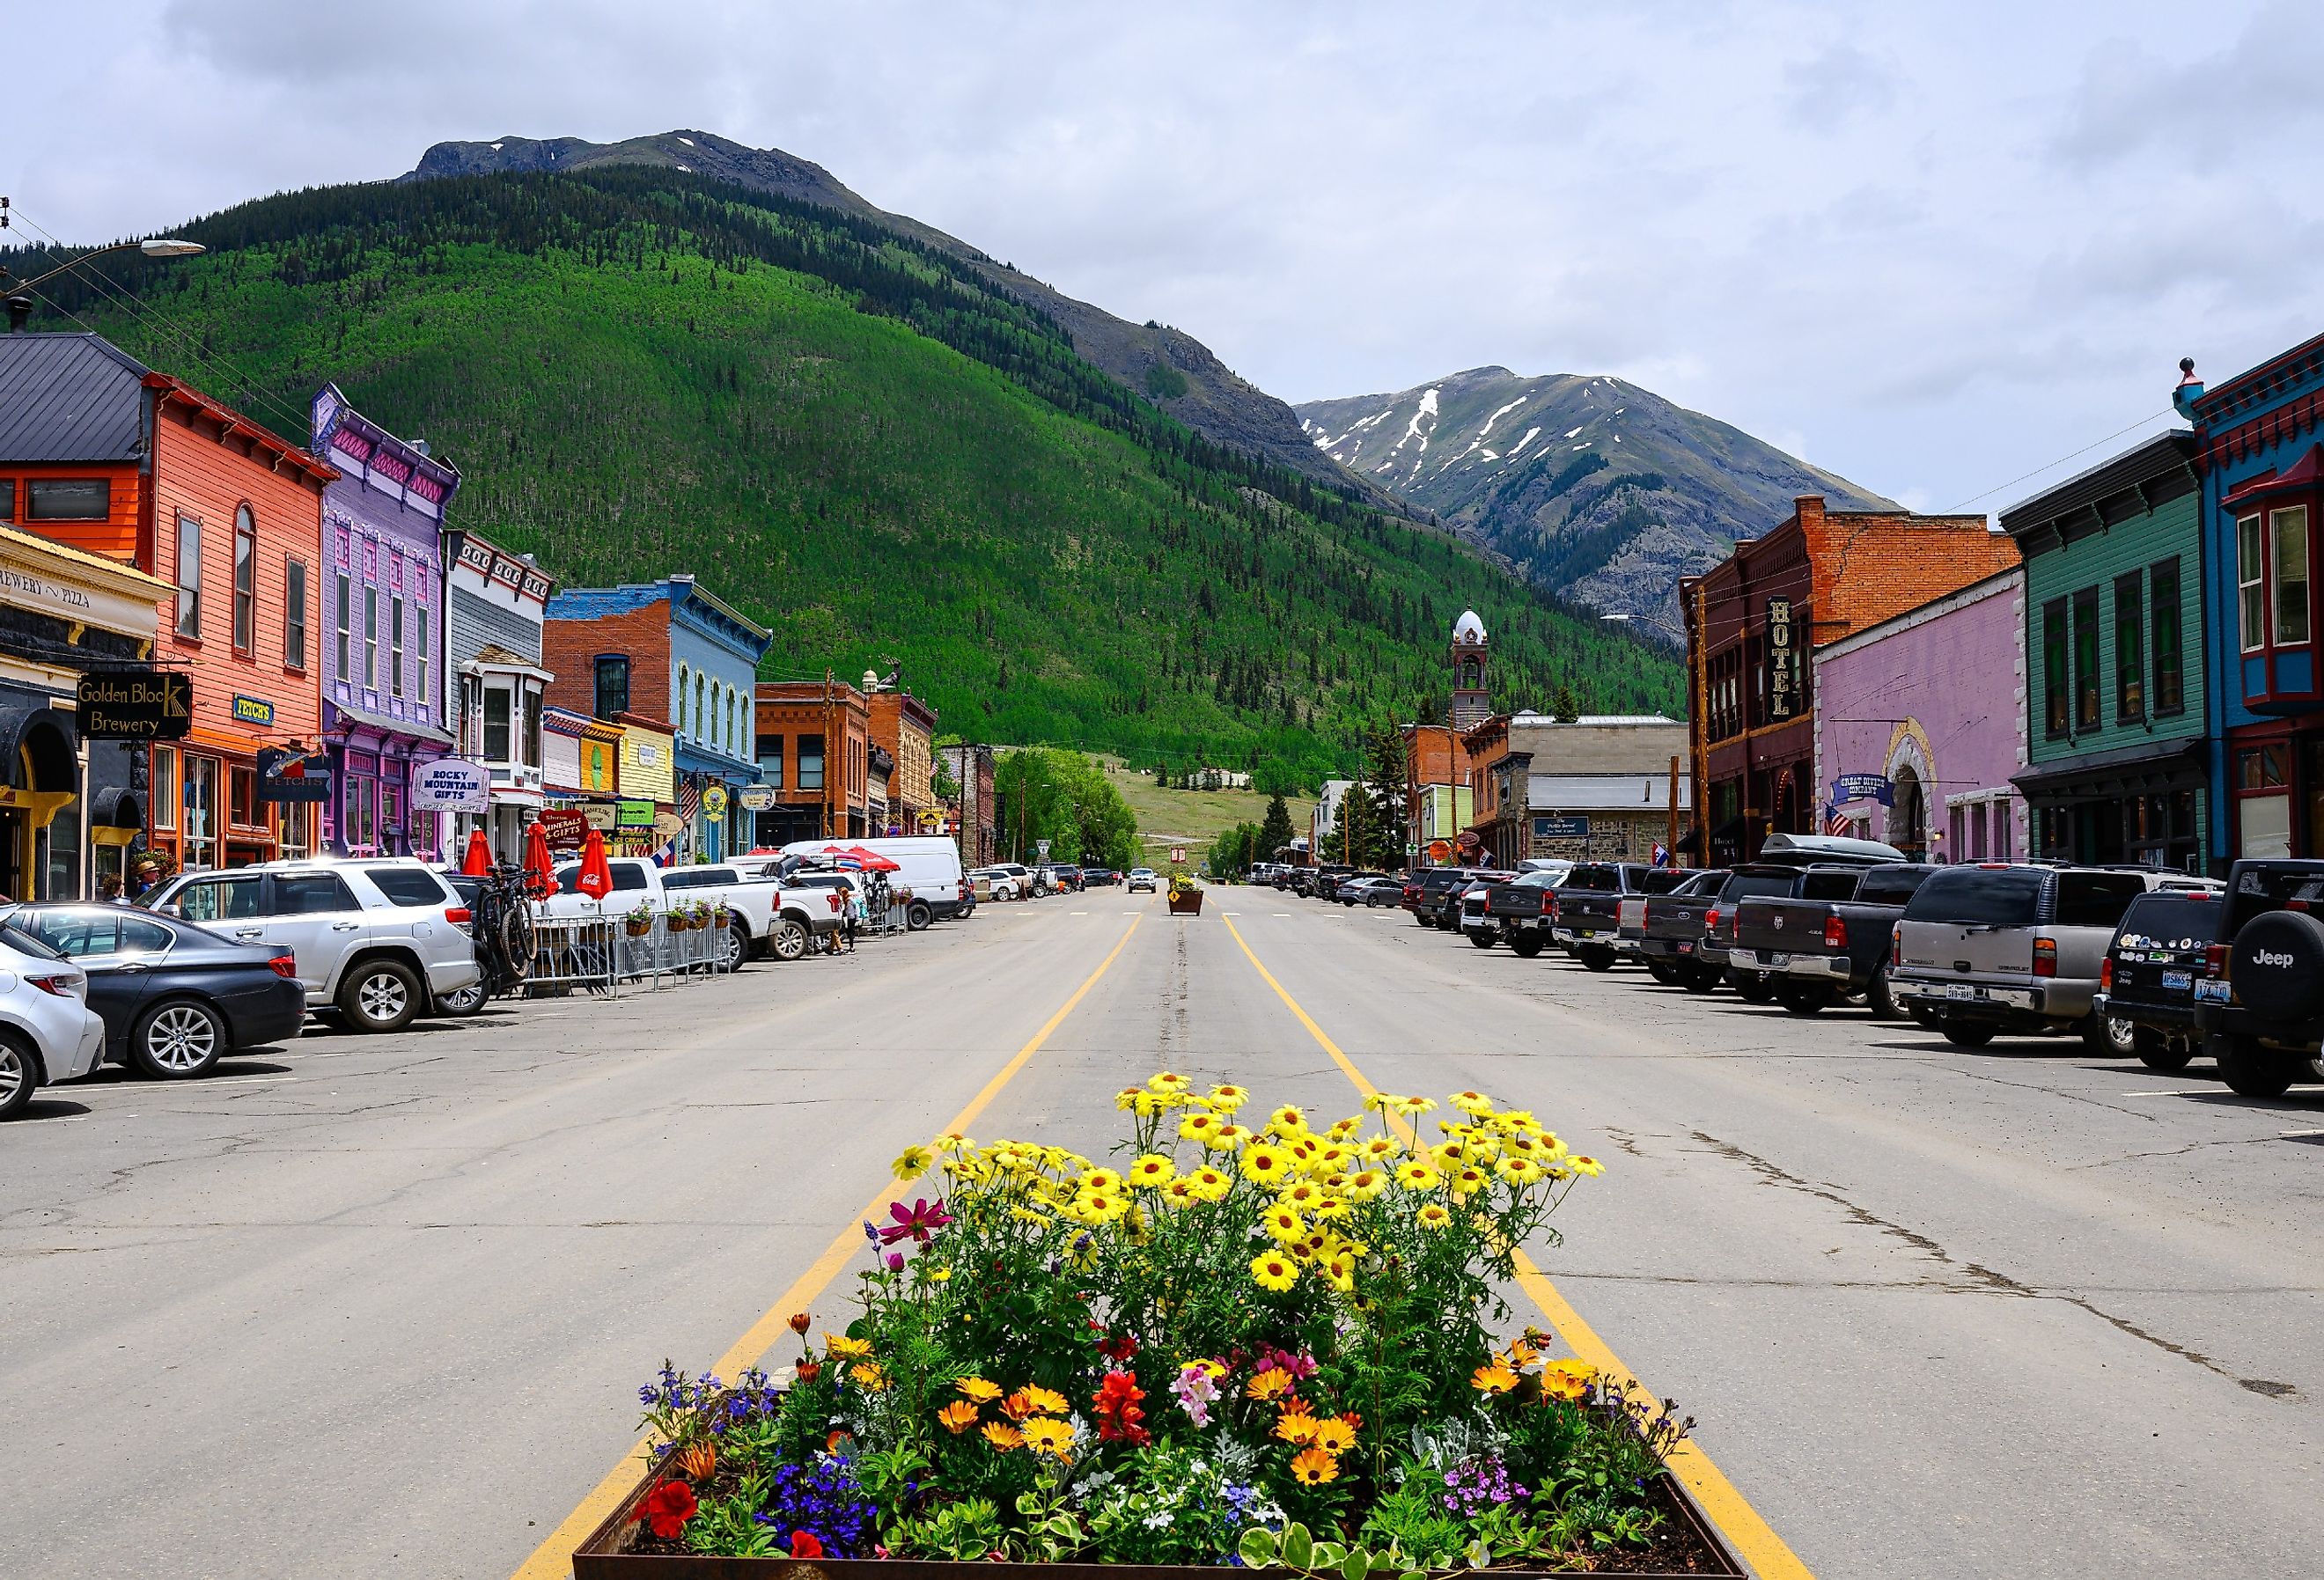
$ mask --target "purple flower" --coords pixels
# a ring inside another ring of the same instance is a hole
[[[918,1243],[927,1243],[935,1231],[949,1226],[954,1220],[945,1211],[941,1200],[933,1204],[919,1198],[908,1210],[899,1202],[890,1205],[891,1225],[876,1231],[880,1243],[891,1246],[908,1238]],[[867,1234],[872,1226],[867,1223]]]
[[[891,1272],[901,1272],[907,1261],[901,1252],[890,1252],[886,1259],[887,1265]]]

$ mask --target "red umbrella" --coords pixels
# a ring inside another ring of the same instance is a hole
[[[846,854],[854,857],[865,871],[891,872],[900,870],[900,864],[860,845],[850,848]]]
[[[493,862],[488,842],[483,829],[479,827],[472,831],[461,868],[463,874],[480,877],[489,875]]]
[[[555,882],[553,864],[544,825],[538,821],[527,825],[523,862],[528,889],[537,896],[544,896],[552,892]]]
[[[593,827],[588,832],[583,850],[579,873],[575,881],[576,889],[595,900],[602,900],[613,887],[603,832]]]

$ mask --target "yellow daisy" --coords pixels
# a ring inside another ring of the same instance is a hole
[[[1008,1452],[1022,1446],[1026,1440],[1023,1432],[1017,1428],[1005,1422],[991,1422],[982,1428],[982,1435],[997,1449],[1002,1452]]]
[[[1317,1420],[1312,1446],[1336,1456],[1353,1446],[1356,1437],[1355,1428],[1341,1418],[1333,1417]]]
[[[1204,1166],[1193,1170],[1187,1177],[1190,1190],[1196,1199],[1205,1202],[1216,1202],[1224,1198],[1232,1187],[1231,1177],[1215,1168]]]
[[[1574,1155],[1568,1160],[1568,1165],[1576,1173],[1591,1177],[1600,1176],[1603,1171],[1603,1165],[1592,1157],[1582,1155]]]
[[[1365,1159],[1374,1161],[1379,1161],[1397,1155],[1400,1149],[1392,1138],[1381,1136],[1370,1138],[1362,1143],[1360,1150]]]
[[[1101,1167],[1089,1169],[1081,1175],[1075,1182],[1077,1188],[1084,1190],[1101,1190],[1118,1193],[1123,1187],[1122,1178],[1118,1172],[1109,1168]]]
[[[957,1380],[954,1384],[956,1390],[966,1400],[979,1405],[991,1402],[1001,1398],[1003,1391],[997,1385],[981,1377],[972,1376]]]
[[[1229,1122],[1212,1113],[1197,1111],[1190,1113],[1180,1123],[1178,1134],[1184,1139],[1196,1141],[1207,1145],[1220,1129],[1226,1125]]]
[[[1165,1205],[1174,1209],[1182,1208],[1202,1199],[1195,1192],[1194,1181],[1189,1177],[1178,1177],[1170,1180],[1159,1187]]]
[[[1295,1244],[1307,1233],[1306,1228],[1297,1212],[1286,1206],[1277,1206],[1262,1215],[1261,1224],[1270,1237],[1284,1244]]]
[[[869,1342],[841,1335],[834,1335],[826,1332],[825,1336],[826,1354],[835,1361],[849,1361],[863,1359],[872,1354],[872,1346]]]
[[[1478,1367],[1472,1374],[1471,1386],[1480,1392],[1490,1395],[1507,1393],[1517,1386],[1518,1379],[1511,1369],[1498,1362]]]
[[[1230,1084],[1222,1084],[1212,1086],[1207,1100],[1211,1106],[1222,1113],[1231,1113],[1240,1109],[1249,1099],[1250,1095],[1247,1089]]]
[[[1293,1160],[1287,1152],[1277,1146],[1263,1143],[1249,1147],[1240,1157],[1240,1169],[1244,1177],[1271,1187],[1279,1185],[1294,1174]]]
[[[1361,1128],[1363,1122],[1360,1116],[1351,1116],[1336,1122],[1326,1132],[1327,1136],[1332,1140],[1344,1142],[1351,1139]]]
[[[1275,1252],[1261,1252],[1251,1261],[1250,1267],[1255,1281],[1263,1289],[1277,1292],[1288,1290],[1297,1280],[1298,1270],[1296,1261],[1287,1254]]]
[[[1296,1379],[1286,1370],[1270,1369],[1255,1374],[1246,1387],[1245,1397],[1262,1401],[1277,1398],[1289,1391],[1296,1385]]]
[[[1434,1190],[1443,1183],[1443,1177],[1429,1164],[1414,1160],[1399,1164],[1395,1171],[1397,1183],[1409,1192],[1425,1192]]]
[[[1187,1092],[1192,1085],[1183,1076],[1169,1071],[1161,1071],[1149,1077],[1147,1085],[1153,1092],[1171,1094]]]
[[[1494,1105],[1491,1100],[1481,1094],[1471,1089],[1451,1095],[1448,1100],[1452,1106],[1465,1113],[1474,1116],[1489,1115],[1493,1111]]]
[[[935,1155],[928,1147],[916,1144],[906,1148],[891,1163],[891,1174],[899,1180],[908,1181],[916,1178],[927,1171],[935,1160]]]
[[[1437,1105],[1432,1098],[1417,1096],[1394,1098],[1393,1104],[1396,1112],[1403,1115],[1416,1116],[1434,1111]]]
[[[1253,1140],[1253,1132],[1244,1127],[1230,1123],[1218,1127],[1204,1144],[1214,1151],[1231,1151],[1240,1150]]]
[[[1311,1446],[1304,1449],[1293,1458],[1290,1467],[1296,1478],[1304,1484],[1314,1485],[1330,1482],[1337,1477],[1337,1457],[1317,1446]]]
[[[1130,1181],[1140,1188],[1156,1189],[1169,1184],[1176,1176],[1176,1164],[1169,1157],[1157,1153],[1149,1153],[1141,1156],[1132,1162],[1129,1169]]]
[[[1347,1195],[1356,1202],[1365,1202],[1374,1199],[1387,1188],[1389,1179],[1386,1171],[1377,1169],[1367,1168],[1350,1175],[1343,1183]]]
[[[1504,1181],[1517,1185],[1530,1185],[1543,1178],[1546,1171],[1544,1164],[1528,1156],[1512,1155],[1501,1159],[1495,1164],[1495,1171]]]
[[[1451,1214],[1441,1205],[1432,1202],[1422,1206],[1416,1215],[1421,1227],[1435,1231],[1448,1226],[1452,1221]]]
[[[884,1391],[890,1384],[882,1369],[873,1361],[862,1361],[853,1365],[849,1372],[849,1377],[868,1392]]]
[[[1046,1453],[1061,1461],[1065,1459],[1075,1435],[1071,1422],[1044,1416],[1027,1422],[1022,1430],[1025,1441],[1036,1455]]]
[[[1273,1434],[1277,1438],[1290,1444],[1304,1446],[1315,1442],[1318,1430],[1318,1422],[1313,1415],[1304,1410],[1286,1410],[1277,1419]]]

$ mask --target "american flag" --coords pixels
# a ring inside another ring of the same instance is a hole
[[[678,793],[677,814],[682,821],[691,823],[699,810],[701,799],[700,782],[691,775],[680,779]]]
[[[1835,805],[1829,809],[1826,820],[1826,832],[1831,836],[1845,836],[1851,835],[1854,829],[1853,818]]]

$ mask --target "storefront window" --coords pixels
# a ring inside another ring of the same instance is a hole
[[[2273,511],[2269,514],[2273,563],[2273,641],[2280,645],[2306,643],[2310,636],[2308,515],[2305,506]]]
[[[2153,711],[2158,716],[2178,715],[2184,707],[2181,592],[2177,558],[2152,565],[2148,572],[2152,610]]]
[[[279,837],[280,854],[285,857],[300,857],[311,854],[314,846],[313,833],[317,817],[317,808],[313,803],[285,803],[279,808]]]
[[[250,827],[259,826],[258,808],[255,799],[255,771],[250,767],[235,766],[228,768],[228,794],[230,822],[235,827]]]
[[[2141,605],[2141,573],[2135,572],[2116,578],[2115,591],[2116,723],[2135,723],[2144,717],[2144,652],[2143,612]]]
[[[2097,589],[2086,588],[2073,596],[2073,628],[2076,709],[2076,727],[2081,731],[2100,727],[2101,684],[2099,674],[2099,640]]]
[[[218,829],[217,823],[218,806],[220,762],[215,758],[189,754],[184,760],[184,790],[182,814],[185,856],[184,865],[189,868],[206,868],[217,865]]]
[[[383,783],[380,790],[378,832],[386,838],[391,849],[397,831],[401,827],[401,799],[397,788],[392,785]]]
[[[487,761],[506,762],[512,760],[511,696],[506,687],[486,687],[483,700],[484,732],[483,754]]]
[[[821,735],[803,735],[798,738],[798,788],[803,790],[819,790],[825,787],[824,772],[825,738]]]
[[[152,749],[150,794],[153,825],[158,829],[175,829],[179,825],[178,755],[175,748],[157,745]]]
[[[2268,744],[2238,751],[2236,759],[2236,788],[2242,790],[2253,790],[2286,785],[2287,751],[2282,744]]]
[[[377,813],[376,799],[377,781],[373,778],[350,775],[346,782],[346,817],[347,825],[346,841],[350,849],[368,851],[374,847]]]

